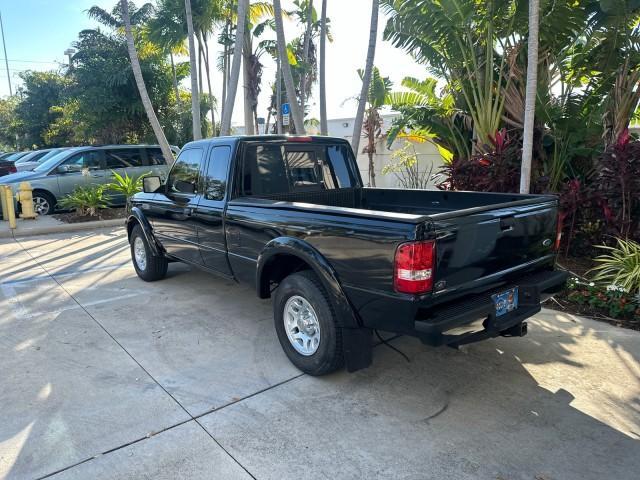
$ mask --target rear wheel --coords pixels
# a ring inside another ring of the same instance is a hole
[[[149,282],[159,280],[165,277],[168,269],[168,261],[163,257],[153,255],[140,225],[135,225],[130,236],[130,244],[132,261],[137,274],[142,279]]]
[[[32,195],[35,213],[42,216],[51,214],[54,210],[55,204],[55,199],[52,195],[47,192],[35,190]]]
[[[323,375],[341,368],[344,364],[342,344],[342,331],[338,325],[336,316],[323,285],[313,271],[302,271],[286,277],[277,288],[274,300],[274,318],[276,331],[282,347],[289,359],[298,368],[309,375]]]

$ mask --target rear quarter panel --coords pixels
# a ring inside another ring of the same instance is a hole
[[[318,213],[308,210],[291,210],[239,205],[233,201],[228,204],[226,216],[226,230],[230,264],[239,280],[251,283],[255,282],[255,262],[266,244],[274,238],[286,236],[304,240],[324,256],[336,272],[344,288],[355,287],[393,293],[392,273],[395,250],[398,244],[415,238],[415,225],[395,221],[364,219],[355,216]]]

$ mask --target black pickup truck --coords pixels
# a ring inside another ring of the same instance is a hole
[[[521,336],[526,334],[526,319],[540,310],[541,296],[561,290],[567,274],[554,270],[557,241],[557,200],[554,196],[364,188],[350,144],[341,139],[325,137],[249,136],[213,138],[186,144],[163,184],[159,177],[144,177],[144,191],[134,195],[127,228],[134,268],[142,280],[153,281],[165,277],[169,262],[180,261],[236,281],[252,284],[260,298],[273,297],[275,328],[280,342],[289,359],[304,372],[319,376],[344,366],[351,372],[371,364],[373,329],[419,337],[425,344],[455,346],[497,336]]]

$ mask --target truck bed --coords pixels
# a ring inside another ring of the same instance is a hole
[[[274,204],[281,208],[287,208],[284,202],[292,204],[300,203],[310,205],[321,205],[341,209],[353,209],[362,210],[367,212],[351,212],[345,210],[345,213],[360,213],[369,215],[373,212],[384,214],[392,213],[401,214],[400,219],[421,222],[429,220],[439,220],[513,206],[533,205],[556,200],[553,196],[475,192],[453,192],[433,190],[388,189],[368,188],[355,188],[318,191],[284,193],[275,195],[254,196],[249,198],[239,198],[238,201],[251,201],[259,198],[262,205]],[[332,213],[339,213],[339,210],[332,210]]]

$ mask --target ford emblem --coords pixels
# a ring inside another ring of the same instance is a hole
[[[544,247],[550,247],[552,244],[552,240],[547,238],[548,239],[544,239],[542,243]]]

